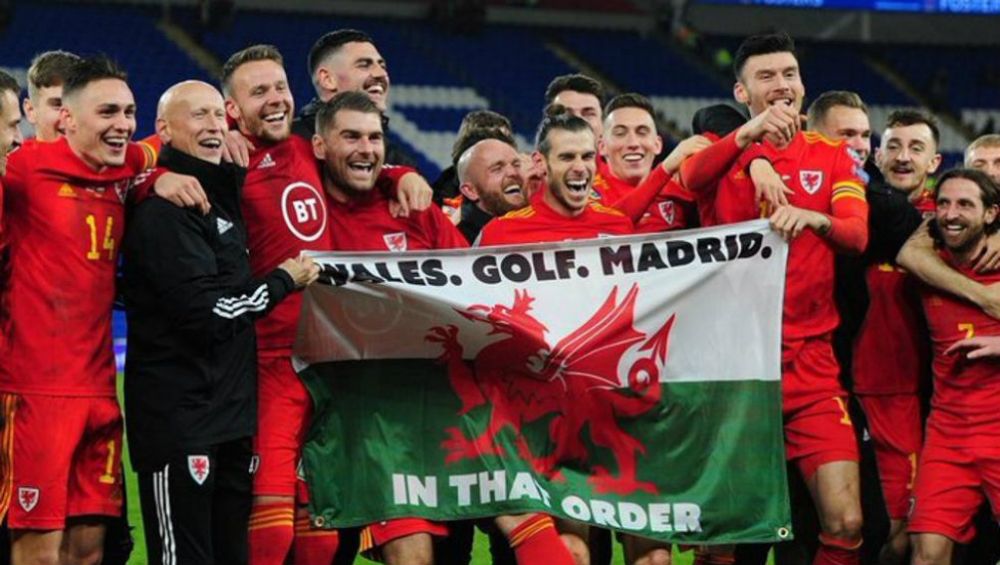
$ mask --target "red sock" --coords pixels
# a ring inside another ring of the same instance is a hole
[[[283,565],[286,557],[291,547],[293,538],[294,510],[293,503],[258,504],[253,506],[249,522],[249,565]]]
[[[335,530],[328,530],[313,528],[308,517],[304,516],[296,518],[295,523],[292,565],[328,565],[332,563],[339,544],[339,533]]]
[[[573,557],[559,536],[551,517],[543,514],[536,514],[516,527],[508,536],[509,544],[514,550],[518,565],[574,565]]]
[[[859,554],[859,549],[862,544],[862,539],[852,540],[847,540],[826,535],[821,533],[819,536],[820,545],[813,561],[813,565],[859,565],[860,561]]]

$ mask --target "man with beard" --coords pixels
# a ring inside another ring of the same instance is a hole
[[[315,133],[315,117],[320,104],[328,100],[336,93],[347,91],[360,91],[366,93],[383,115],[383,123],[387,128],[389,120],[386,115],[390,84],[386,61],[379,52],[371,36],[362,31],[351,29],[341,29],[325,34],[315,42],[309,52],[307,64],[317,96],[304,107],[293,125],[293,132],[308,139]],[[396,144],[387,145],[386,162],[392,164],[414,166],[415,160]]]
[[[546,166],[548,187],[526,207],[494,219],[483,228],[477,245],[488,246],[582,239],[613,235],[627,235],[635,232],[633,221],[618,210],[607,207],[591,198],[592,184],[596,173],[596,137],[586,121],[567,112],[543,118],[536,141],[537,153]],[[627,563],[646,565],[670,564],[670,545],[630,535],[623,535]],[[561,520],[558,525],[577,562],[590,562],[589,542],[593,540],[591,527],[583,523]]]
[[[457,173],[463,198],[461,209],[461,221],[456,226],[470,244],[475,241],[483,227],[492,219],[525,206],[528,201],[524,192],[521,157],[514,145],[513,139],[498,133],[486,133],[477,135],[481,138],[461,154],[457,162]],[[474,141],[476,137],[470,137],[469,141]]]
[[[481,246],[588,238],[603,235],[620,235],[634,233],[632,221],[619,211],[605,206],[591,199],[592,184],[596,171],[596,143],[592,128],[581,118],[564,113],[544,118],[538,136],[537,151],[546,164],[548,188],[528,206],[491,221],[482,230],[479,242]]]
[[[457,164],[460,157],[474,142],[478,142],[482,132],[490,132],[504,135],[509,138],[513,138],[513,132],[511,122],[504,116],[490,110],[481,109],[468,112],[463,118],[452,147],[451,158],[451,166],[443,170],[433,185],[435,203],[446,207],[445,212],[454,219],[456,215],[460,218],[460,213],[456,210],[462,203],[453,201],[457,196],[460,200],[459,181],[457,170]],[[470,139],[475,135],[477,139]],[[451,212],[448,207],[452,208]]]
[[[404,218],[394,217],[388,212],[387,198],[395,181],[380,176],[384,161],[384,135],[378,107],[362,93],[348,91],[336,95],[319,108],[313,145],[314,156],[323,161],[323,185],[330,198],[330,219],[333,244],[337,250],[405,252],[409,250],[467,248],[465,239],[439,208],[433,207]],[[405,564],[428,564],[434,562],[432,538],[448,535],[447,525],[418,518],[400,518],[369,525],[362,534],[362,550],[390,565]],[[496,517],[496,524],[507,537],[519,563],[524,565],[545,562],[555,565],[571,565],[571,557],[556,534],[550,517],[538,514]],[[378,368],[391,366],[394,362],[389,361]]]
[[[954,296],[929,288],[924,288],[923,302],[934,347],[934,391],[914,491],[914,500],[908,528],[913,540],[915,565],[950,564],[955,542],[967,544],[974,536],[973,515],[985,497],[989,502],[996,521],[1000,516],[1000,419],[996,408],[1000,399],[1000,360],[984,355],[990,352],[976,338],[994,338],[1000,335],[1000,322],[984,314],[975,306]],[[970,169],[958,169],[947,172],[939,181],[935,217],[930,233],[941,246],[939,253],[945,261],[965,275],[982,283],[994,283],[1000,280],[996,273],[985,275],[974,271],[975,261],[983,251],[987,234],[995,231],[1000,201],[1000,191],[985,173]]]
[[[770,214],[771,226],[791,241],[783,319],[783,391],[787,458],[797,465],[820,512],[820,546],[814,564],[857,563],[862,519],[859,500],[858,452],[852,424],[847,412],[846,394],[839,382],[839,368],[829,340],[839,321],[833,297],[834,251],[860,253],[867,243],[867,207],[861,171],[842,142],[834,142],[814,133],[797,132],[797,124],[780,120],[774,123],[767,141],[747,152],[733,151],[729,168],[709,202],[715,222],[724,223],[753,219],[761,214],[754,188],[744,169],[758,156],[765,156],[780,175],[787,176],[792,186],[787,205],[778,205]],[[753,119],[734,134],[737,141],[744,129],[759,120],[797,116],[805,93],[792,40],[784,33],[747,38],[734,57],[735,98],[747,106]],[[733,144],[725,138],[718,143]]]
[[[303,250],[330,250],[332,245],[326,201],[310,142],[290,132],[294,107],[281,56],[274,46],[255,45],[234,54],[224,65],[222,80],[228,114],[240,132],[253,146],[241,204],[248,231],[252,276],[261,278],[287,258],[297,256]],[[293,563],[329,562],[338,544],[336,532],[312,529],[304,506],[306,490],[298,481],[300,450],[311,412],[311,399],[291,365],[291,347],[295,337],[301,295],[293,295],[257,323],[259,386],[258,434],[255,438],[254,506],[250,520],[250,564],[282,564],[294,542]],[[409,168],[395,167],[382,170],[383,175],[394,180],[413,172]]]

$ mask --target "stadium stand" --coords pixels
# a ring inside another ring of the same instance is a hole
[[[180,48],[168,41],[157,28],[159,9],[145,7],[69,4],[59,4],[58,9],[53,9],[51,4],[21,1],[15,4],[13,13],[14,23],[0,37],[0,65],[12,70],[23,84],[28,63],[36,53],[53,49],[61,49],[86,54],[103,52],[115,58],[131,75],[131,83],[138,105],[138,137],[152,134],[155,117],[155,107],[160,94],[168,87],[183,78],[211,80]]]
[[[248,44],[266,42],[281,46],[296,99],[301,106],[314,95],[304,61],[314,39],[332,28],[357,27],[373,34],[390,67],[393,82],[390,135],[414,155],[421,170],[430,178],[449,165],[452,138],[462,115],[472,109],[489,107],[510,116],[521,144],[526,149],[536,126],[545,86],[553,76],[579,70],[557,55],[553,42],[608,78],[617,89],[647,93],[667,122],[684,131],[698,107],[732,100],[728,73],[699,57],[716,48],[734,49],[739,38],[719,37],[705,39],[702,52],[688,51],[680,43],[627,31],[586,33],[564,28],[532,28],[505,24],[491,25],[472,35],[444,33],[434,22],[335,16],[238,11],[228,26],[221,30],[199,31],[194,9],[173,9],[171,15],[178,27],[189,31],[219,61]],[[916,106],[919,102],[866,62],[872,56],[888,65],[927,99],[946,93],[945,109],[953,112],[969,127],[965,132],[945,121],[942,146],[953,162],[971,134],[995,128],[1000,119],[997,65],[987,50],[978,49],[854,45],[799,41],[803,71],[812,94],[837,87],[861,91],[872,107],[873,124],[880,124],[892,109]],[[157,95],[180,77],[213,78],[158,29],[160,11],[155,7],[60,4],[60,10],[46,9],[45,4],[17,2],[13,13],[17,24],[0,38],[0,64],[23,78],[27,62],[37,52],[58,47],[83,53],[94,52],[93,28],[123,30],[103,37],[99,49],[118,59],[130,72],[139,107],[139,136],[151,133]],[[945,81],[943,92],[934,92],[932,80]],[[557,2],[545,4],[546,9],[564,7]],[[611,12],[628,11],[620,5]],[[60,35],[46,33],[60,28]],[[937,73],[926,69],[949,69]]]

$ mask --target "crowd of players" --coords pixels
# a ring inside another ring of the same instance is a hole
[[[983,136],[967,148],[964,165],[933,179],[941,162],[937,124],[916,110],[892,113],[874,153],[867,109],[859,95],[845,90],[819,94],[801,117],[806,93],[791,39],[781,34],[750,37],[736,52],[734,97],[748,115],[727,106],[705,108],[694,117],[695,135],[664,153],[651,104],[637,93],[605,100],[602,85],[582,74],[555,78],[549,87],[533,154],[519,153],[506,117],[484,110],[469,114],[455,142],[454,165],[432,188],[386,138],[389,74],[372,38],[356,30],[338,30],[318,39],[307,61],[317,96],[296,116],[282,57],[274,46],[254,45],[229,57],[220,86],[184,80],[162,94],[153,136],[135,144],[135,103],[124,73],[108,60],[50,51],[32,61],[23,107],[37,138],[19,140],[20,88],[10,76],[0,75],[0,146],[3,150],[0,315],[0,507],[11,533],[11,561],[17,565],[101,563],[108,522],[122,513],[122,418],[116,397],[110,326],[120,249],[123,255],[122,293],[130,319],[124,402],[133,465],[138,475],[149,563],[327,564],[353,557],[356,548],[389,564],[468,563],[472,524],[393,518],[355,532],[327,530],[309,520],[299,456],[313,406],[290,361],[302,289],[321,275],[303,250],[395,251],[555,241],[723,224],[765,217],[790,244],[783,318],[782,360],[786,454],[815,504],[819,541],[806,560],[816,564],[859,564],[867,544],[871,563],[951,563],[954,546],[974,539],[976,512],[987,498],[995,521],[1000,511],[1000,295],[1000,245],[994,235],[1000,203],[1000,136]],[[538,514],[505,516],[474,524],[489,533],[495,563],[607,563],[608,533]],[[852,419],[852,397],[860,403],[875,453],[884,511],[892,522],[885,539],[864,539],[858,430]],[[622,539],[627,563],[669,564],[670,546],[627,534]],[[761,552],[727,545],[698,548],[696,563],[759,563]]]

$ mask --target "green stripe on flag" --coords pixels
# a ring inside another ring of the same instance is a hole
[[[490,402],[464,409],[443,366],[428,359],[333,362],[311,366],[301,374],[317,405],[314,420],[303,455],[311,494],[311,511],[325,527],[357,526],[396,517],[419,516],[442,521],[539,511],[677,543],[720,543],[776,541],[789,538],[789,510],[781,430],[780,383],[756,380],[659,383],[658,398],[651,389],[598,390],[570,401],[571,410],[545,410],[545,402],[530,402],[494,434],[488,430],[494,408]]]

